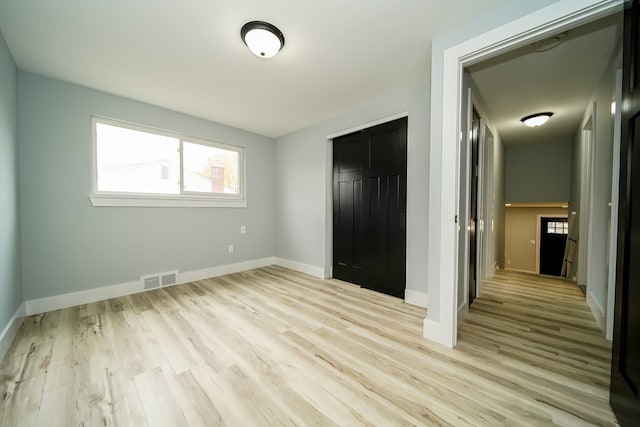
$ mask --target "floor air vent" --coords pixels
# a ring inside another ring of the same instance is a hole
[[[160,277],[156,275],[152,275],[154,276],[147,276],[141,277],[144,287],[145,290],[150,289],[156,288],[160,286]]]
[[[175,272],[170,272],[164,273],[160,276],[161,280],[161,286],[168,286],[173,285],[177,283],[177,277],[178,271],[173,271]]]
[[[177,270],[173,271],[143,276],[140,277],[142,283],[145,290],[161,287],[175,285],[177,282],[178,271]]]

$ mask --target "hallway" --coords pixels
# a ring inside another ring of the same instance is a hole
[[[567,425],[613,425],[614,419],[608,402],[611,344],[604,339],[579,288],[573,283],[564,280],[522,273],[498,271],[492,279],[484,281],[481,296],[475,300],[466,319],[459,327],[457,349],[483,358],[485,366],[478,366],[494,382],[497,371],[502,373],[502,384],[522,399],[521,405],[531,411],[525,417],[530,423],[544,412],[552,415],[552,420],[541,418],[537,422]]]

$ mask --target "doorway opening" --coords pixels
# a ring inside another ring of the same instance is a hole
[[[477,269],[478,257],[478,231],[479,179],[479,175],[480,160],[479,160],[482,122],[479,114],[475,108],[472,108],[472,113],[470,142],[469,185],[470,186],[468,230],[469,230],[468,285],[468,297],[469,305],[472,304],[477,295],[477,283],[478,273]]]
[[[566,45],[538,51],[535,43],[468,66],[463,72],[462,93],[469,91],[468,99],[474,98],[481,119],[493,135],[492,152],[482,154],[494,160],[491,169],[479,174],[480,182],[464,184],[474,177],[473,161],[460,159],[460,192],[464,192],[464,186],[486,188],[487,180],[495,183],[494,188],[476,201],[460,198],[461,218],[476,214],[479,205],[493,204],[496,208],[483,228],[481,218],[461,225],[461,231],[473,239],[480,229],[498,247],[497,236],[506,229],[516,205],[546,207],[530,214],[528,235],[515,236],[520,247],[518,256],[524,254],[526,264],[516,262],[511,239],[505,238],[504,258],[486,249],[486,244],[475,244],[470,239],[467,258],[459,265],[458,288],[458,322],[465,317],[461,308],[461,286],[468,286],[467,308],[477,295],[472,294],[472,278],[477,275],[477,284],[492,276],[493,269],[484,267],[492,264],[500,268],[553,276],[561,276],[567,237],[568,215],[577,210],[579,229],[578,257],[569,276],[586,288],[586,298],[603,333],[607,324],[608,265],[610,240],[617,237],[610,232],[611,202],[615,161],[613,157],[615,133],[613,112],[609,115],[611,100],[615,99],[617,67],[616,58],[620,50],[621,14],[613,13],[592,22],[557,33]],[[551,93],[545,92],[545,85],[563,81],[562,73],[570,80],[582,73],[582,61],[596,68],[588,83],[579,87],[583,94],[568,96],[573,82],[564,81],[562,89],[553,86]],[[548,124],[540,128],[526,129],[519,121],[519,117],[538,110],[556,112]],[[469,155],[473,160],[473,131],[463,138],[460,156],[471,149]],[[526,83],[508,82],[509,75],[517,75]],[[596,50],[602,59],[596,66],[592,55]],[[472,130],[475,118],[468,116],[467,126]],[[603,248],[594,248],[593,239],[603,242]],[[557,220],[556,209],[562,212],[563,220]],[[544,76],[547,70],[553,70],[553,78]],[[496,95],[486,95],[492,87]],[[479,276],[477,264],[483,265]],[[569,59],[564,64],[559,57]],[[466,106],[464,94],[461,105]],[[499,219],[503,212],[506,219]]]
[[[562,269],[567,241],[568,235],[568,218],[566,215],[559,217],[538,215],[538,229],[539,227],[538,240],[539,243],[537,253],[538,263],[538,273],[542,275],[561,277]]]

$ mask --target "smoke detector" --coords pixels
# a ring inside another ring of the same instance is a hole
[[[544,39],[533,44],[534,50],[537,52],[545,52],[551,50],[555,48],[564,42],[567,36],[567,31],[562,33],[558,34],[548,38]]]

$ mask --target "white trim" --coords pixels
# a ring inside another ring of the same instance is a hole
[[[360,125],[347,129],[333,133],[327,136],[326,139],[330,140],[346,135],[366,129],[377,125],[386,123],[398,119],[406,117],[409,115],[408,111],[404,111],[393,115]]]
[[[295,261],[290,260],[276,257],[273,263],[279,266],[293,270],[316,277],[323,279],[331,276],[326,275],[325,268],[302,263]]]
[[[25,303],[22,303],[17,309],[13,316],[8,323],[4,329],[0,334],[0,361],[2,361],[7,352],[10,347],[20,328],[26,315],[26,310]]]
[[[476,212],[477,218],[475,227],[476,243],[475,286],[476,284],[475,294],[476,298],[481,296],[482,281],[485,277],[485,253],[483,246],[485,237],[484,232],[485,204],[484,200],[486,191],[485,186],[485,156],[486,152],[485,139],[485,132],[487,128],[486,121],[476,106],[477,111],[480,116],[480,124],[478,146],[478,160],[477,180],[476,184],[477,188],[476,201]],[[459,323],[464,319],[458,319]]]
[[[482,263],[483,268],[481,277],[478,284],[478,297],[482,296],[484,279],[493,277],[495,260],[494,251],[495,232],[492,225],[494,216],[494,189],[495,183],[494,158],[496,138],[491,130],[490,121],[488,117],[485,120],[485,126],[483,130],[484,160],[482,180],[480,182],[483,188],[483,216],[481,222],[482,241],[481,242],[482,247],[479,253]]]
[[[275,257],[267,257],[265,258],[247,261],[224,265],[187,272],[181,273],[178,278],[177,284],[182,284],[191,282],[235,273],[259,268],[275,264]]]
[[[428,317],[424,323],[424,337],[448,346],[454,346],[457,338],[457,266],[456,225],[454,219],[457,213],[459,161],[457,157],[461,82],[463,66],[542,38],[609,14],[622,7],[622,0],[562,0],[447,48],[440,48],[435,39],[432,57],[433,68],[432,73],[430,153],[430,203],[435,209],[429,216],[428,280],[429,294],[436,294],[428,308]]]
[[[144,291],[143,286],[140,280],[85,290],[35,299],[25,301],[26,307],[27,315],[37,314],[80,305],[142,292]]]
[[[508,271],[510,271],[523,273],[534,274],[534,275],[539,274],[535,271],[531,271],[522,269],[511,268],[507,267],[503,270]]]
[[[232,200],[216,199],[216,200],[185,196],[177,197],[160,197],[138,196],[112,195],[92,195],[88,197],[94,207],[216,207],[239,208],[244,208],[248,205],[246,200]]]
[[[324,239],[324,257],[324,277],[333,277],[333,140],[327,139],[325,146],[325,179],[324,204],[325,208],[324,217],[325,232]]]
[[[26,315],[31,315],[99,301],[138,293],[145,292],[142,281],[136,280],[129,282],[85,290],[58,295],[36,299],[29,300],[24,303],[26,307]],[[178,276],[177,284],[181,284],[213,277],[249,270],[274,264],[274,258],[270,257],[255,260],[220,266],[204,269],[181,273]]]
[[[617,258],[618,216],[619,208],[619,185],[620,163],[621,125],[622,85],[622,69],[619,69],[622,59],[620,50],[615,61],[614,86],[614,91],[613,98],[616,105],[616,110],[614,116],[613,149],[612,182],[610,216],[609,247],[608,279],[606,321],[605,336],[609,341],[613,339],[615,301],[615,293]]]
[[[425,318],[423,322],[423,337],[427,339],[451,348],[456,344],[450,340],[454,337],[448,333],[447,329],[441,323]]]
[[[410,289],[405,289],[405,303],[425,308],[427,307],[428,295],[427,293]]]
[[[170,207],[246,207],[246,182],[245,151],[244,147],[204,139],[140,124],[94,115],[90,115],[92,138],[92,190],[90,197],[93,206]],[[97,154],[97,128],[98,124],[166,137],[178,140],[179,170],[179,194],[142,194],[130,192],[123,192],[99,191],[97,187],[98,181]],[[185,191],[184,172],[184,143],[195,144],[237,153],[238,161],[239,194],[206,193]]]
[[[586,300],[597,323],[604,335],[606,329],[606,316],[603,309],[590,291],[586,291]]]
[[[595,197],[595,186],[594,182],[595,174],[595,156],[597,120],[597,105],[595,94],[589,103],[581,124],[580,132],[581,156],[580,205],[578,213],[579,229],[577,248],[578,252],[578,264],[577,275],[579,285],[583,285],[589,290],[589,283],[594,276],[591,263],[593,250],[591,239],[594,228],[593,214]]]
[[[459,307],[458,308],[457,314],[458,322],[460,323],[464,322],[468,316],[469,312],[469,306],[467,302],[466,302]]]

